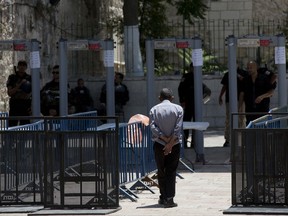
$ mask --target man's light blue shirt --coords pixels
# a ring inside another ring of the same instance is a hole
[[[151,108],[150,113],[150,125],[152,133],[152,140],[161,144],[163,145],[167,144],[162,140],[161,141],[160,136],[163,135],[167,137],[174,135],[178,138],[178,142],[182,144],[182,136],[183,114],[183,108],[179,105],[173,103],[168,100],[163,100],[162,102],[158,104]]]

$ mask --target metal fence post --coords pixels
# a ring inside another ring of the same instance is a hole
[[[146,41],[146,53],[147,59],[146,63],[147,71],[146,81],[147,89],[147,112],[149,115],[150,110],[155,104],[155,85],[154,66],[154,49],[153,40],[149,39],[147,40]]]
[[[106,108],[107,116],[115,116],[115,94],[114,75],[114,44],[112,40],[105,40],[104,43],[104,65],[107,72],[106,81],[106,90],[107,94],[106,101]]]
[[[59,44],[60,67],[60,75],[59,73],[60,79],[59,87],[60,93],[60,98],[61,98],[59,106],[60,112],[60,116],[67,116],[68,114],[68,95],[67,88],[68,84],[67,77],[68,72],[67,65],[68,61],[67,60],[67,40],[65,39],[60,39]]]
[[[230,113],[234,113],[238,112],[237,87],[237,73],[236,54],[236,50],[237,40],[233,35],[229,35],[227,39],[228,45],[228,62],[229,82],[229,103]],[[238,116],[234,119],[233,120],[233,124],[234,124],[232,128],[237,128],[238,124]],[[230,121],[231,123],[231,118]]]
[[[285,36],[282,34],[277,36],[277,47],[274,49],[282,49],[282,53],[279,53],[279,55],[283,54],[283,61],[276,62],[274,63],[278,63],[278,89],[279,87],[278,91],[279,97],[278,95],[279,102],[279,106],[286,106],[287,104],[287,90],[286,71],[286,52],[285,48],[286,40]],[[277,58],[276,52],[275,54],[275,58]]]
[[[31,71],[32,83],[32,112],[33,116],[39,117],[41,113],[40,108],[40,60],[39,47],[39,43],[36,39],[32,39],[31,42],[30,62]]]
[[[194,121],[198,122],[202,122],[202,118],[203,114],[202,112],[203,104],[203,98],[202,77],[203,56],[202,49],[202,41],[199,37],[195,37],[191,40],[193,40],[193,51],[191,51],[197,53],[194,55],[202,55],[200,56],[194,56],[192,52],[192,59],[194,67],[194,87],[195,113],[195,119]],[[197,130],[195,132],[195,141],[196,161],[197,161],[205,163],[204,152],[203,131]],[[197,50],[201,52],[198,53]]]

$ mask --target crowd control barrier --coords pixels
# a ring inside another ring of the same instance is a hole
[[[120,185],[119,190],[122,195],[128,198],[132,201],[136,201],[138,197],[133,191],[137,189],[142,189],[148,190],[152,193],[154,193],[150,186],[155,186],[159,185],[148,175],[156,172],[156,166],[153,149],[153,144],[151,138],[151,134],[150,127],[145,125],[139,121],[140,122],[126,123],[120,123],[119,126],[119,181]],[[98,130],[115,130],[115,125],[108,123],[102,125],[98,127]],[[127,187],[128,183],[132,184],[129,188]]]
[[[0,156],[1,166],[0,205],[44,205],[44,207],[57,208],[115,208],[119,207],[119,197],[118,134],[118,118],[110,117],[106,117],[105,120],[113,121],[116,129],[109,131],[98,131],[96,126],[104,117],[89,116],[49,117],[37,118],[31,117],[31,124],[6,129],[1,131],[1,147]],[[85,122],[85,131],[83,128],[83,122]]]
[[[273,108],[271,109],[268,114],[263,115],[263,116],[256,119],[248,123],[247,128],[265,128],[266,126],[264,125],[266,121],[272,120],[273,118],[282,117],[288,112],[288,107],[286,106],[281,106],[283,107],[279,107]],[[255,115],[255,113],[250,113],[250,115]]]
[[[132,201],[136,201],[138,197],[137,194],[132,191],[137,190],[147,190],[154,194],[154,192],[151,188],[154,186],[158,187],[158,183],[152,177],[156,175],[157,168],[154,156],[153,144],[150,127],[149,125],[145,125],[142,121],[138,121],[130,123],[119,123],[119,165],[120,193]],[[187,129],[206,130],[210,124],[208,122],[183,122],[183,129]],[[98,130],[115,130],[114,124],[107,123],[98,127]],[[183,164],[189,171],[194,172],[193,168],[193,164],[191,161],[192,169],[181,159],[184,157],[183,150],[184,146],[182,145],[180,160],[179,162]],[[182,179],[184,178],[177,173],[177,176]],[[128,188],[127,186],[129,182],[131,186]]]
[[[232,204],[238,206],[260,206],[264,207],[275,206],[287,206],[288,202],[288,158],[287,160],[288,148],[287,144],[288,142],[288,113],[278,113],[271,113],[270,118],[264,118],[256,119],[257,124],[253,123],[254,127],[240,128],[232,128],[232,197]]]
[[[43,204],[47,207],[55,208],[76,207],[114,207],[118,205],[118,195],[128,197],[132,201],[136,201],[138,197],[134,190],[147,190],[153,193],[152,186],[159,186],[154,179],[157,170],[154,155],[150,126],[141,122],[121,123],[111,117],[113,121],[103,119],[110,123],[101,124],[103,117],[96,117],[95,112],[76,114],[66,117],[44,117],[40,119],[31,119],[31,124],[14,127],[4,130],[1,136],[1,174],[2,178],[1,185],[1,198],[0,205],[19,204]],[[205,124],[205,129],[209,125]]]

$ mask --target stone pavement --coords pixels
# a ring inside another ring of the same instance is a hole
[[[175,208],[165,209],[157,204],[159,195],[157,186],[151,187],[155,194],[154,194],[146,190],[137,192],[138,197],[137,202],[133,202],[129,199],[125,198],[120,198],[120,203],[121,209],[108,215],[115,216],[173,216],[177,215],[182,216],[214,216],[223,215],[223,212],[231,207],[231,166],[229,161],[230,147],[222,147],[224,141],[223,130],[216,130],[210,129],[204,132],[204,140],[206,164],[200,163],[194,163],[194,173],[190,171],[182,165],[179,166],[179,174],[183,179],[177,177],[176,196],[174,200],[178,203],[178,207]],[[82,212],[73,210],[65,211],[58,211],[52,210],[50,211],[40,211],[33,214],[9,214],[5,213],[0,215],[14,216],[39,215],[102,215],[107,214],[96,209],[94,213],[93,210]],[[195,161],[195,152],[191,149],[185,149],[183,161],[188,165],[191,165],[189,161]],[[228,216],[235,214],[224,214]],[[249,215],[254,215],[250,213]]]
[[[206,164],[198,163],[193,163],[195,172],[193,173],[188,170],[182,165],[179,166],[179,173],[184,179],[177,177],[176,194],[174,201],[178,203],[178,207],[169,209],[165,209],[157,204],[158,198],[159,196],[158,189],[154,186],[155,195],[147,191],[142,191],[138,194],[139,198],[137,202],[132,202],[127,199],[120,200],[120,204],[123,209],[110,215],[117,216],[132,216],[136,215],[147,216],[163,216],[173,216],[177,215],[182,216],[191,216],[195,215],[208,216],[212,216],[223,215],[223,210],[228,209],[231,205],[231,175],[230,173],[231,167],[229,162],[230,148],[223,148],[224,139],[223,130],[213,130],[209,129],[204,134],[204,143]],[[195,162],[195,153],[193,149],[185,149],[183,161],[188,165],[192,166],[189,161]]]

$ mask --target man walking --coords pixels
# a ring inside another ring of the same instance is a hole
[[[248,125],[250,121],[252,121],[262,116],[261,112],[264,113],[268,113],[269,111],[270,99],[273,95],[276,87],[275,80],[268,76],[264,74],[258,73],[258,67],[256,61],[248,61],[247,68],[249,75],[243,79],[243,84],[241,87],[239,97],[239,107],[245,102],[245,113],[256,113],[253,115],[246,115],[246,120],[247,118],[246,124]]]

